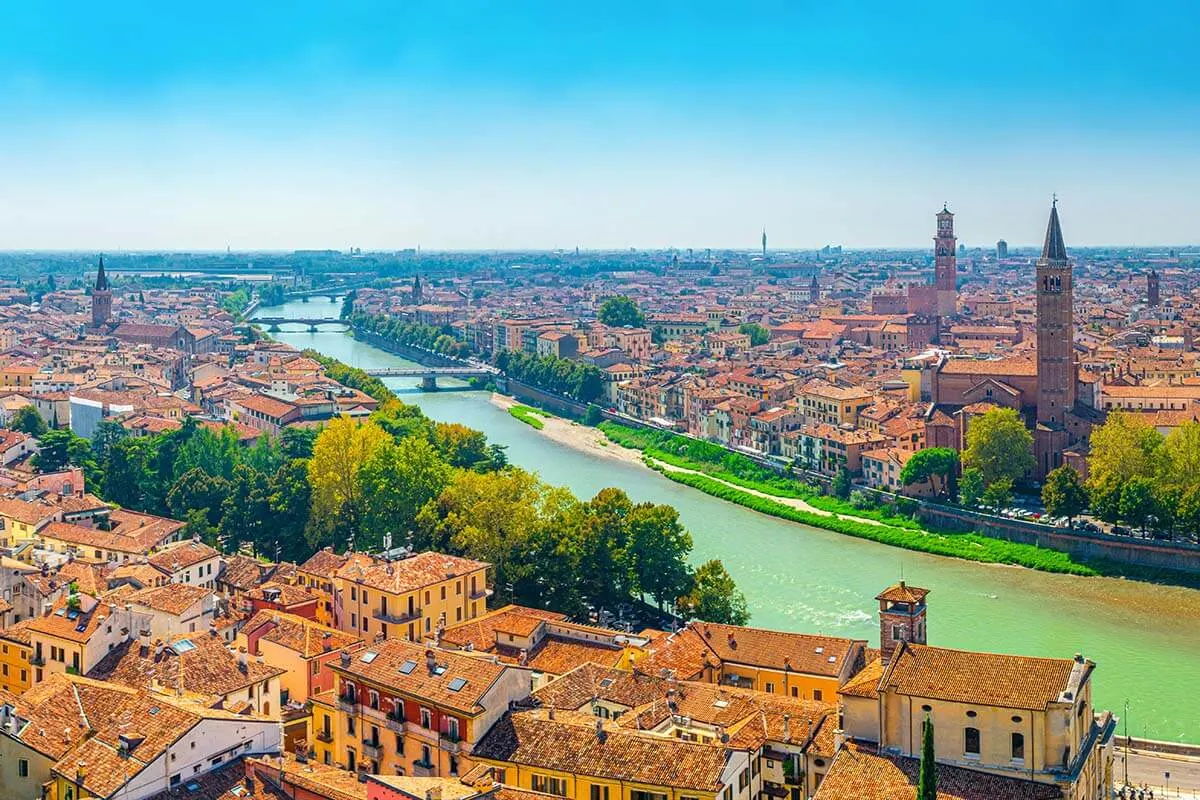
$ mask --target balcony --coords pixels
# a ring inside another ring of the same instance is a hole
[[[319,741],[326,743],[333,743],[333,732],[329,730],[320,730],[315,734],[315,738]]]
[[[429,762],[415,761],[412,766],[412,775],[415,777],[432,777],[436,776],[436,766]]]
[[[381,742],[364,740],[361,744],[363,755],[367,756],[373,759],[379,759],[382,754]]]
[[[373,618],[385,623],[403,625],[421,619],[422,615],[422,609],[418,607],[411,611],[405,610],[397,612],[385,611],[381,609],[375,609],[371,612]]]
[[[490,596],[493,594],[493,590],[485,588],[473,590],[469,593],[469,598],[472,600],[482,599]]]
[[[337,699],[336,703],[339,710],[347,713],[354,714],[357,710],[357,700],[355,697],[343,696],[339,695]]]
[[[44,656],[40,654],[34,654],[30,659],[30,663],[32,666],[39,667],[45,666],[46,662]]]
[[[405,721],[403,718],[388,714],[384,718],[384,724],[387,729],[397,733],[403,733],[405,729]]]
[[[439,736],[439,748],[451,754],[459,754],[461,747],[461,742],[459,737],[446,734]]]

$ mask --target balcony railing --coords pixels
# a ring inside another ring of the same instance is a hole
[[[340,710],[349,713],[355,713],[357,708],[357,699],[354,697],[339,695],[337,698],[337,705]]]
[[[385,611],[382,609],[376,609],[372,611],[372,616],[379,621],[391,624],[405,624],[420,619],[422,615],[422,608],[415,608],[410,611],[404,610],[398,612],[394,611]]]
[[[30,664],[38,667],[45,666],[46,662],[44,657],[40,654],[34,654],[30,659]]]
[[[398,733],[404,733],[405,720],[401,717],[397,717],[391,714],[387,714],[384,718],[385,727],[389,730]]]
[[[433,777],[436,773],[436,766],[430,762],[418,761],[413,762],[413,776],[422,777]]]
[[[326,743],[331,743],[333,740],[333,735],[332,731],[320,730],[315,735],[316,740]]]
[[[381,749],[381,743],[377,741],[373,742],[368,740],[365,740],[361,743],[363,754],[371,758],[376,759],[380,758],[382,750]]]
[[[451,754],[456,754],[460,752],[461,743],[459,737],[444,734],[439,737],[439,747]]]
[[[493,594],[493,590],[486,588],[478,589],[472,590],[469,594],[470,599],[475,600],[485,598]]]

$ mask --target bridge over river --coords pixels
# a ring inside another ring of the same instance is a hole
[[[437,389],[437,377],[450,377],[465,380],[478,377],[489,378],[499,374],[498,369],[485,365],[464,365],[462,366],[424,366],[408,368],[381,368],[364,370],[368,375],[379,377],[420,377],[422,389],[430,391]]]
[[[282,317],[256,316],[249,321],[267,327],[269,331],[278,332],[283,324],[307,325],[310,332],[316,332],[320,326],[336,325],[346,329],[350,327],[348,321],[335,317]]]

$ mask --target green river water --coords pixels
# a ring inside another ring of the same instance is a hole
[[[433,419],[462,423],[485,432],[490,441],[505,445],[511,461],[587,498],[608,485],[622,488],[634,500],[675,505],[694,540],[693,560],[721,559],[746,595],[752,615],[751,625],[862,638],[878,643],[875,594],[902,576],[910,583],[929,588],[929,642],[940,646],[1068,658],[1080,651],[1097,662],[1094,693],[1096,705],[1120,714],[1129,700],[1128,729],[1132,735],[1200,743],[1200,591],[1114,579],[1062,576],[914,553],[762,515],[670,481],[647,468],[591,455],[555,443],[490,403],[487,393],[471,391],[421,393],[412,379],[386,379],[405,402],[417,404]],[[405,366],[411,363],[334,331],[311,333],[302,328],[271,335],[300,348],[310,347],[360,369]],[[337,317],[341,301],[314,300],[258,310],[269,316]]]

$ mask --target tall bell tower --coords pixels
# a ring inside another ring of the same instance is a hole
[[[935,284],[938,316],[944,319],[954,316],[956,312],[957,298],[956,282],[957,278],[956,237],[954,233],[953,213],[944,205],[943,210],[936,215],[937,223],[935,242]]]
[[[927,609],[926,600],[929,590],[908,585],[902,580],[897,584],[890,586],[875,598],[880,604],[879,614],[881,658],[885,665],[902,643],[927,644]]]
[[[1042,254],[1036,263],[1037,412],[1035,438],[1038,476],[1043,478],[1047,473],[1061,465],[1062,453],[1069,443],[1065,417],[1075,406],[1077,394],[1077,367],[1073,346],[1073,270],[1068,258],[1055,200],[1052,205]]]
[[[96,280],[91,299],[92,328],[102,328],[108,321],[111,314],[112,295],[104,268],[103,255],[99,259],[99,263]]]

